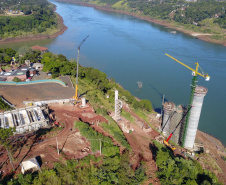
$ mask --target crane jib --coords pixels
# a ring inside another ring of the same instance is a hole
[[[210,76],[207,74],[206,74],[202,71],[203,74],[199,73],[198,71],[199,67],[201,69],[200,65],[198,63],[194,63],[196,64],[196,69],[194,69],[183,63],[170,55],[166,53],[164,54],[169,57],[182,65],[194,72],[194,75],[197,76],[198,75],[203,77],[207,80],[205,81],[209,81],[210,80]]]

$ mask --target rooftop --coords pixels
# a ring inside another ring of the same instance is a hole
[[[32,47],[30,47],[34,50],[47,51],[49,49],[45,47],[42,47],[37,45]]]
[[[15,70],[11,72],[1,72],[0,75],[1,77],[6,76],[15,76],[26,75],[27,70],[22,70],[18,69],[20,70]]]

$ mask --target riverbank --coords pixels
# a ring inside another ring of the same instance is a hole
[[[63,34],[65,30],[66,31],[67,30],[67,26],[64,25],[64,21],[62,17],[57,13],[55,12],[58,18],[58,31],[50,35],[51,34],[39,34],[31,35],[23,37],[19,37],[7,38],[4,40],[0,40],[0,44],[12,43],[21,42],[31,41],[38,40],[54,38],[58,36]],[[54,11],[56,11],[56,7],[55,6]]]
[[[213,43],[220,44],[224,46],[226,46],[226,41],[217,40],[210,37],[211,36],[212,36],[211,34],[201,33],[196,32],[184,29],[176,26],[171,23],[167,22],[163,20],[157,19],[147,16],[139,15],[135,13],[125,12],[127,11],[118,10],[114,9],[109,6],[99,6],[97,5],[84,2],[72,0],[57,0],[55,1],[61,2],[65,2],[77,4],[84,6],[92,7],[96,9],[101,10],[113,12],[129,15],[146,21],[164,26],[164,27],[179,31],[194,37],[204,41]]]

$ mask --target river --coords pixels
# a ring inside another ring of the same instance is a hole
[[[23,46],[29,46],[38,45],[46,47],[52,52],[65,55],[69,58],[76,58],[78,45],[88,34],[90,36],[81,47],[80,56],[80,64],[84,66],[91,66],[107,73],[108,77],[112,77],[126,89],[139,98],[148,99],[152,102],[154,108],[159,111],[161,107],[163,93],[167,101],[172,101],[176,104],[187,104],[189,101],[191,78],[192,80],[191,71],[173,60],[166,56],[165,53],[169,54],[193,68],[195,68],[195,62],[198,62],[204,71],[208,73],[211,77],[210,81],[206,82],[202,77],[198,78],[198,84],[208,88],[208,92],[204,100],[203,107],[200,119],[199,129],[216,137],[226,144],[226,123],[225,119],[226,107],[226,47],[219,45],[205,42],[179,32],[175,35],[170,33],[171,29],[145,21],[130,16],[117,13],[102,11],[91,8],[68,3],[51,2],[57,5],[57,11],[63,18],[68,29],[64,34],[53,39],[0,45],[0,47],[9,47],[17,49]],[[143,81],[143,87],[139,89],[136,81]]]

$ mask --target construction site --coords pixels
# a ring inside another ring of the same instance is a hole
[[[0,124],[1,128],[5,128],[14,127],[16,128],[16,134],[20,134],[37,130],[40,128],[45,127],[47,127],[49,121],[47,115],[48,117],[48,112],[47,107],[43,107],[31,106],[32,107],[22,108],[18,109],[1,113],[0,114]]]
[[[8,155],[5,149],[1,147],[0,160],[1,172],[3,176],[8,175],[14,169],[17,174],[25,171],[25,165],[21,162],[29,160],[36,164],[35,157],[40,156],[42,160],[42,165],[34,167],[40,169],[43,167],[50,168],[54,168],[54,162],[71,159],[80,159],[90,154],[101,155],[101,149],[97,152],[92,152],[91,141],[82,136],[79,130],[73,126],[76,121],[81,121],[89,124],[93,129],[107,137],[111,138],[114,144],[120,148],[122,154],[125,148],[116,140],[110,131],[103,128],[100,123],[105,123],[109,124],[107,119],[103,116],[97,114],[92,106],[87,100],[85,96],[80,96],[78,92],[78,80],[76,83],[75,89],[70,77],[66,76],[61,79],[67,83],[67,87],[54,83],[43,83],[17,86],[9,85],[0,85],[0,94],[13,106],[13,110],[0,113],[0,127],[3,128],[15,127],[16,130],[12,139],[11,145],[14,146],[13,155],[14,160],[11,166]],[[150,177],[144,184],[160,184],[159,179],[154,175],[158,170],[155,160],[155,151],[152,149],[153,139],[163,144],[177,156],[187,159],[191,158],[199,161],[203,168],[213,171],[222,182],[226,184],[226,168],[224,160],[220,157],[225,155],[224,147],[220,141],[202,132],[198,131],[198,125],[204,98],[208,91],[205,87],[199,86],[193,83],[190,104],[186,107],[183,105],[176,105],[172,102],[164,102],[162,115],[153,112],[148,115],[148,121],[143,119],[135,113],[131,107],[120,98],[120,94],[117,88],[114,92],[114,111],[109,110],[108,114],[117,124],[130,146],[133,152],[130,157],[130,161],[133,169],[137,168],[141,160],[146,161],[147,172],[147,176]],[[131,121],[121,114],[123,110],[131,116]],[[208,155],[202,155],[198,157],[194,153],[207,153]],[[196,83],[198,71],[192,82]],[[207,165],[206,161],[214,165]]]

